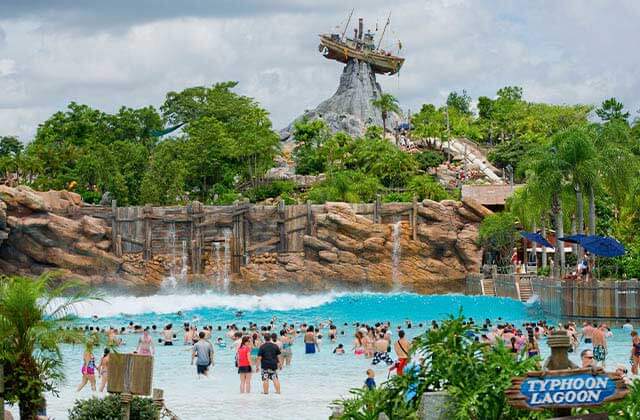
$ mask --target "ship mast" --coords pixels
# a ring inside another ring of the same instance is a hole
[[[376,49],[377,50],[379,49],[383,38],[387,28],[390,22],[390,19],[391,11],[390,11],[385,25],[383,29],[383,31],[379,40],[378,45]]]
[[[341,38],[342,39],[344,39],[345,35],[347,29],[353,14],[354,10],[355,9],[352,9],[347,21],[347,22],[342,33]]]

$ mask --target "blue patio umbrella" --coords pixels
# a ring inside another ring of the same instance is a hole
[[[615,257],[623,255],[626,252],[624,246],[619,242],[613,238],[596,235],[574,235],[569,237],[559,238],[563,241],[576,243],[580,245],[587,251],[595,255],[605,257]]]
[[[520,235],[528,240],[539,244],[549,248],[553,248],[553,245],[546,240],[540,233],[528,232],[524,231],[520,231]]]

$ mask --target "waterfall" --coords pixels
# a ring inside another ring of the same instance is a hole
[[[398,290],[401,288],[400,277],[401,273],[400,272],[399,267],[401,256],[401,237],[402,233],[401,224],[402,222],[399,221],[393,224],[392,239],[392,281],[394,290]]]
[[[176,238],[176,230],[175,223],[170,223],[165,240],[166,249],[168,249],[170,257],[169,270],[169,276],[162,280],[161,289],[175,289],[177,285],[176,260],[176,252],[175,248]]]
[[[224,229],[224,260],[223,283],[223,289],[222,289],[225,293],[228,292],[229,280],[229,274],[230,252],[230,243],[231,231],[228,229]]]
[[[216,271],[215,283],[217,290],[220,290],[223,276],[221,261],[220,250],[220,242],[214,242],[212,250],[215,263]]]
[[[179,283],[184,284],[182,285],[186,284],[187,280],[188,268],[188,263],[187,242],[182,240],[181,266],[181,267],[179,279]]]

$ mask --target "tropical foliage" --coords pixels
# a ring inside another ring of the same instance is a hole
[[[75,304],[85,301],[90,297],[86,292],[73,282],[65,282],[57,287],[53,275],[44,275],[37,279],[18,277],[0,277],[0,362],[4,366],[5,378],[5,399],[12,403],[19,403],[20,418],[32,419],[42,404],[44,392],[56,393],[63,376],[60,343],[80,342],[84,339],[82,333],[62,328],[65,318],[72,313]]]
[[[417,413],[421,395],[425,392],[444,390],[450,395],[449,418],[469,419],[536,418],[535,414],[511,408],[506,402],[504,391],[511,385],[511,377],[521,375],[536,367],[537,358],[526,359],[522,354],[516,357],[503,346],[492,347],[473,339],[473,327],[464,322],[464,318],[460,315],[445,320],[439,328],[430,330],[417,338],[412,345],[411,353],[421,359],[421,363],[407,370],[407,375],[393,377],[374,390],[360,389],[353,389],[350,396],[337,402],[344,410],[341,419],[377,419],[380,413],[385,413],[389,418],[418,419]]]
[[[69,420],[119,420],[123,418],[123,406],[119,395],[109,395],[103,398],[94,397],[83,400],[77,400],[72,409],[69,410]],[[154,404],[152,399],[139,397],[133,397],[130,404],[130,420],[156,420],[160,418],[160,409]]]

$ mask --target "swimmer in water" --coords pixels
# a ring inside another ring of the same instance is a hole
[[[226,348],[226,343],[224,342],[222,337],[218,337],[216,341],[216,345],[221,348]]]
[[[243,311],[236,311],[235,313],[235,317],[239,318],[243,317],[244,313]]]

